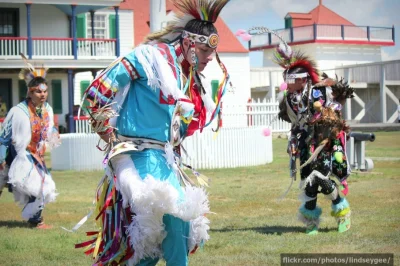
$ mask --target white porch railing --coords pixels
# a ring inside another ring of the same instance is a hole
[[[33,52],[32,56],[36,58],[46,58],[50,56],[55,57],[67,59],[73,59],[72,44],[72,38],[32,38],[33,48],[32,46]]]
[[[114,39],[89,39],[79,38],[78,41],[78,57],[81,58],[89,58],[94,56],[99,57],[107,58],[111,57],[115,57],[116,53],[115,48],[115,44],[116,40]]]
[[[27,38],[23,37],[0,37],[0,58],[8,59],[9,58],[16,58],[20,59],[20,54],[21,52],[25,54],[27,54]]]
[[[252,128],[223,128],[217,136],[210,130],[204,130],[201,134],[198,132],[193,136],[185,140],[183,144],[187,151],[190,157],[183,155],[183,161],[195,168],[208,169],[242,167],[260,165],[272,162],[272,136],[264,136],[260,127],[254,127]],[[51,152],[52,170],[75,170],[80,171],[85,170],[90,171],[103,169],[102,161],[104,156],[102,152],[96,148],[99,138],[96,134],[61,134],[62,145]],[[101,147],[104,143],[100,142]]]
[[[73,39],[71,38],[62,38],[32,37],[32,59],[74,59]],[[89,59],[93,58],[110,59],[116,58],[116,39],[89,39],[77,38],[77,44],[76,51],[78,59]],[[20,59],[20,53],[22,52],[28,57],[28,37],[0,37],[0,59]]]
[[[301,26],[275,30],[275,32],[279,35],[288,43],[294,43],[323,40],[342,41],[345,43],[352,43],[362,41],[368,43],[378,43],[381,45],[394,45],[394,27],[381,27],[361,26],[339,25],[335,25],[313,24],[314,25]],[[276,35],[266,33],[265,34],[253,36],[250,42],[250,50],[255,50],[264,48],[274,46],[280,42]]]

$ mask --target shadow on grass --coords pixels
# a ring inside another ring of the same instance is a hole
[[[301,233],[305,233],[305,227],[297,226],[268,226],[264,227],[260,227],[240,228],[230,228],[214,229],[210,229],[211,232],[223,232],[244,231],[254,231],[263,234],[274,234],[281,235],[287,233],[292,233],[296,232]],[[335,228],[319,228],[318,232],[324,232],[337,231],[337,229]]]
[[[0,221],[0,227],[17,228],[33,228],[25,221],[19,221],[13,220],[15,221]]]

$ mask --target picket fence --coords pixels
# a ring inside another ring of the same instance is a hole
[[[278,102],[272,99],[259,100],[253,100],[247,104],[227,105],[223,105],[222,112],[223,123],[222,121],[223,128],[240,128],[263,127],[267,127],[276,133],[284,133],[290,131],[290,124],[277,118],[277,115],[279,111]],[[75,119],[75,128],[77,133],[91,133],[91,127],[87,117],[80,117],[80,119]],[[215,128],[215,125],[210,127]]]
[[[192,137],[188,138],[184,141],[183,145],[187,152],[188,156],[183,153],[182,161],[197,169],[233,168],[260,165],[272,162],[272,137],[263,135],[264,127],[250,127],[248,128],[222,128],[218,134],[209,129],[204,130],[203,133],[196,132]],[[61,134],[61,146],[51,151],[52,170],[71,170],[82,171],[103,170],[103,163],[104,153],[97,149],[95,145],[104,146],[103,142],[99,142],[99,138],[96,134],[78,133],[72,134]]]

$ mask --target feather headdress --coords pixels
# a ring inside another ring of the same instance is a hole
[[[156,32],[147,36],[145,42],[155,41],[172,42],[185,34],[185,27],[191,20],[197,20],[211,23],[215,23],[222,9],[230,0],[171,0],[178,11],[174,20],[167,25],[162,31]],[[196,37],[196,42],[211,44],[211,47],[215,48],[218,43],[218,35],[215,34],[213,37],[200,35]]]
[[[303,71],[303,76],[302,73],[290,74],[285,74],[287,75],[286,79],[292,79],[305,77],[309,76],[313,84],[319,83],[319,72],[316,65],[316,62],[302,52],[298,51],[291,52],[290,56],[284,51],[280,49],[281,44],[276,50],[274,54],[274,62],[282,67],[287,71],[294,68],[301,68],[305,69],[307,76]]]
[[[48,69],[49,68],[39,67],[35,68],[28,60],[24,54],[22,53],[20,53],[20,54],[26,65],[26,67],[22,69],[21,70],[19,74],[19,79],[24,80],[25,80],[26,84],[28,85],[34,78],[41,77],[44,79],[45,79]]]
[[[310,77],[312,84],[315,84],[319,82],[319,72],[317,68],[316,62],[302,52],[300,51],[294,51],[278,33],[269,29],[265,27],[253,27],[247,31],[241,30],[237,31],[236,35],[241,37],[244,40],[250,41],[251,36],[263,34],[268,33],[275,35],[280,41],[274,53],[274,57],[273,61],[279,65],[286,70],[286,81],[291,81],[297,78],[301,78]],[[306,72],[292,74],[288,74],[289,70],[297,67],[302,68],[306,70]]]

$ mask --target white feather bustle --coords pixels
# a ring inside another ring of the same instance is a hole
[[[193,251],[196,247],[197,246],[201,246],[204,242],[209,240],[209,236],[208,231],[210,229],[209,224],[210,223],[209,219],[204,216],[199,216],[199,217],[195,219],[190,222],[189,237],[188,241],[189,252]]]
[[[162,218],[165,214],[169,214],[188,222],[195,219],[195,223],[191,231],[190,242],[198,244],[207,241],[209,238],[207,231],[209,221],[203,215],[210,212],[209,204],[205,190],[200,188],[188,187],[184,188],[184,194],[183,201],[179,201],[179,193],[172,185],[165,181],[160,181],[149,175],[142,180],[139,175],[132,160],[129,155],[119,155],[112,159],[111,162],[117,176],[116,188],[121,192],[123,200],[123,207],[130,205],[132,211],[135,215],[127,230],[130,237],[130,243],[135,251],[134,256],[128,263],[134,265],[144,258],[151,258],[162,257],[161,244],[166,235]]]

